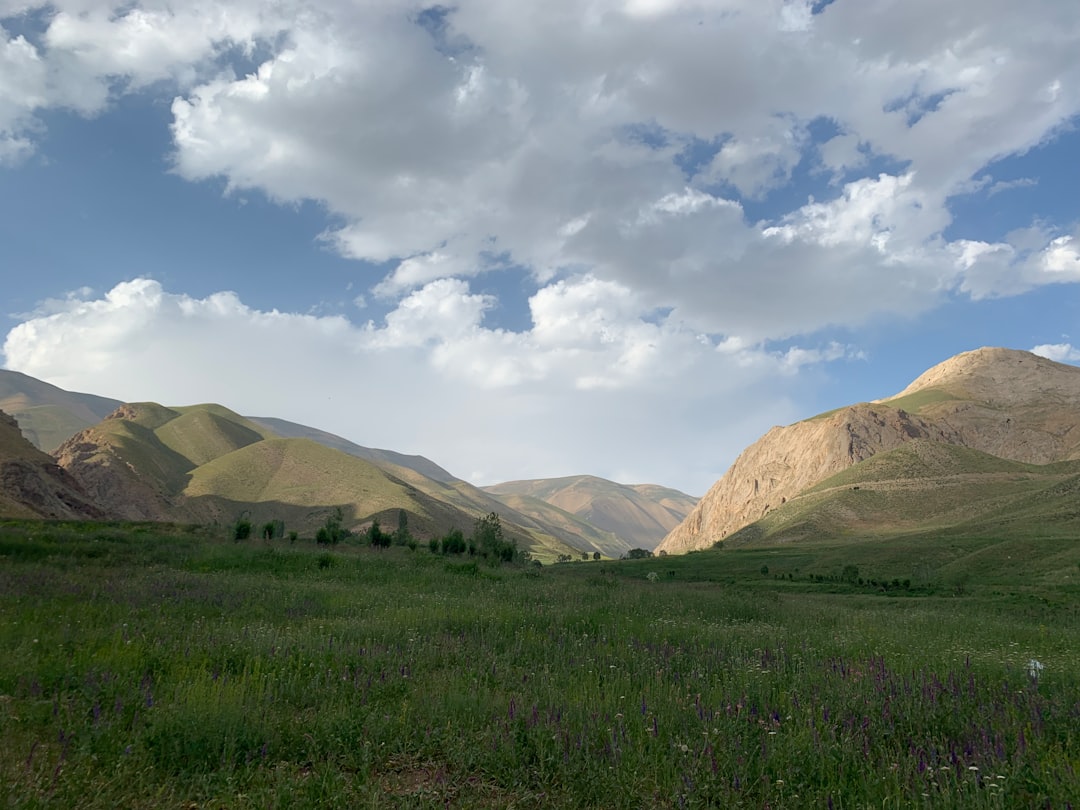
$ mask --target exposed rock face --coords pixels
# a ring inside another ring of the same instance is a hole
[[[111,516],[94,504],[78,482],[56,463],[55,459],[38,450],[22,436],[16,420],[0,410],[0,515],[16,517],[35,517],[53,519],[101,519]]]
[[[898,395],[887,400],[856,405],[785,427],[775,427],[743,452],[682,523],[664,538],[657,550],[678,554],[709,546],[759,518],[808,487],[879,452],[891,450],[916,438],[966,446],[1012,460],[1041,464],[1080,457],[1080,368],[1059,364],[1023,351],[990,348],[963,353],[929,370]]]
[[[57,461],[79,484],[102,509],[124,520],[172,521],[184,519],[170,497],[161,490],[160,482],[153,480],[148,481],[130,464],[121,459],[110,445],[94,435],[94,427],[81,432],[62,444],[55,452]]]

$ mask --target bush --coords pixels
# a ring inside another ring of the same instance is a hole
[[[328,544],[335,545],[344,539],[349,536],[349,531],[342,527],[343,514],[341,508],[336,508],[333,512],[326,520],[323,527],[318,530],[316,534],[316,542],[320,544]]]
[[[233,540],[238,541],[245,540],[250,538],[253,528],[251,521],[245,518],[241,518],[236,521],[233,528]]]

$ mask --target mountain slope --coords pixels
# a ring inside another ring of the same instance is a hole
[[[1032,464],[1046,464],[1080,457],[1080,369],[1053,362],[1026,352],[986,347],[959,355],[931,368],[893,398],[838,409],[786,427],[774,428],[745,450],[682,523],[664,538],[658,549],[674,554],[706,547],[763,518],[810,487],[869,458],[917,440],[957,445],[1006,459]]]
[[[541,511],[540,503],[555,507],[616,539],[604,553],[615,557],[633,548],[652,549],[685,518],[696,502],[693,498],[675,490],[653,485],[623,485],[593,476],[574,476],[562,478],[525,480],[502,483],[482,488],[520,511]]]
[[[477,517],[492,511],[500,511],[507,534],[542,558],[554,558],[583,545],[591,551],[594,546],[577,536],[506,509],[492,497],[442,471],[449,482],[431,480],[414,469],[383,461],[376,463],[308,438],[279,438],[263,420],[260,424],[213,403],[172,409],[155,403],[124,404],[104,420],[67,440],[57,451],[57,459],[101,505],[124,519],[228,524],[244,513],[257,523],[284,519],[290,529],[309,534],[340,508],[347,528],[357,529],[375,519],[395,528],[401,509],[407,512],[410,531],[421,537],[442,534],[457,526],[468,533]],[[380,457],[410,458],[386,452]],[[422,459],[421,469],[436,466]],[[330,436],[310,429],[302,430],[318,435]],[[348,442],[335,436],[337,445]]]
[[[16,419],[23,434],[40,450],[50,451],[77,432],[98,422],[122,404],[120,401],[94,395],[70,392],[18,372],[0,369],[0,408]]]
[[[284,420],[264,417],[254,417],[251,421],[284,437],[306,438],[368,461],[422,493],[468,514],[477,516],[497,512],[503,521],[523,536],[534,550],[545,558],[573,552],[599,552],[606,556],[619,556],[630,548],[606,532],[540,501],[517,500],[500,497],[457,478],[438,465],[422,456],[364,447],[334,434]]]
[[[1004,459],[966,447],[917,439],[891,451],[880,453],[816,484],[758,520],[729,535],[724,545],[855,540],[968,526],[997,524],[1039,495],[1080,476],[1080,461],[1069,461],[1048,465],[1035,465]],[[1080,512],[1073,508],[1074,519]]]
[[[0,517],[67,519],[103,519],[110,516],[92,503],[88,495],[68,473],[56,464],[55,459],[37,449],[23,436],[15,419],[0,410]]]

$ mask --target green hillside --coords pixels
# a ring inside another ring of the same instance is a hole
[[[575,537],[575,551],[588,553],[599,552],[602,556],[610,558],[619,558],[632,548],[626,541],[612,534],[601,531],[592,524],[571,513],[538,498],[526,495],[504,495],[499,498],[501,503],[510,508],[514,513],[526,515],[546,527],[553,527],[566,535]]]
[[[474,516],[496,512],[525,542],[535,555],[544,560],[554,560],[565,553],[576,557],[583,551],[592,552],[610,546],[610,538],[577,520],[568,520],[565,515],[549,514],[545,517],[543,508],[522,509],[458,478],[425,457],[361,446],[334,434],[283,420],[263,417],[253,417],[250,421],[283,437],[305,438],[370,462],[398,480],[404,482],[435,501]]]
[[[1080,473],[1080,462],[1063,462],[1042,466],[1001,459],[969,448],[927,441],[914,441],[895,450],[878,454],[819,483],[724,540],[725,545],[857,541],[931,532],[960,531],[973,536],[999,533],[1007,525],[1056,534],[1080,531],[1080,508],[1070,496]]]
[[[161,425],[155,432],[161,442],[190,461],[195,466],[199,466],[226,454],[261,440],[267,435],[261,432],[237,415],[218,406],[193,406],[177,409],[178,416]]]

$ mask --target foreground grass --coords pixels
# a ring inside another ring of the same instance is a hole
[[[166,537],[139,527],[70,528],[24,524],[0,529],[0,803],[32,807],[703,807],[1063,807],[1080,793],[1080,643],[1075,603],[1066,587],[1004,600],[994,591],[881,593],[853,587],[835,594],[804,579],[778,579],[785,557],[769,551],[773,574],[761,575],[755,554],[723,553],[636,563],[587,563],[540,570],[492,569],[427,553],[233,544],[181,533]]]

